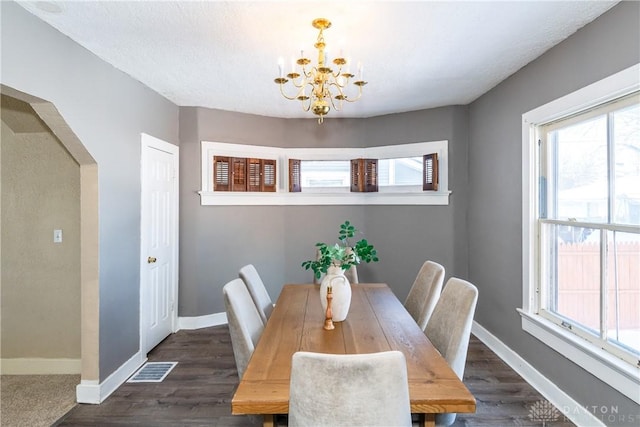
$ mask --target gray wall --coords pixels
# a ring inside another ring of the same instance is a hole
[[[274,302],[284,283],[309,283],[312,279],[311,273],[300,268],[301,262],[314,256],[316,241],[333,242],[337,240],[338,226],[345,220],[350,220],[378,250],[381,262],[359,265],[360,281],[386,281],[401,299],[405,298],[422,263],[428,258],[444,264],[448,275],[466,277],[467,251],[464,243],[467,187],[467,107],[448,107],[438,109],[365,119],[333,120],[328,118],[322,126],[313,119],[279,119],[198,108],[181,108],[180,119],[181,138],[180,277],[180,316],[199,316],[224,311],[221,288],[224,284],[237,276],[239,268],[248,263],[254,264],[260,273]],[[449,139],[451,204],[445,206],[202,206],[196,191],[200,190],[200,140],[282,147],[363,147]]]
[[[103,380],[139,350],[140,195],[140,133],[144,132],[172,143],[178,144],[178,108],[161,96],[106,63],[35,17],[13,2],[0,3],[2,9],[1,26],[2,84],[53,103],[96,161],[99,169],[100,297],[100,379]]]
[[[471,279],[479,288],[480,295],[475,319],[522,356],[537,369],[568,393],[583,406],[610,407],[617,404],[619,414],[634,415],[637,423],[639,411],[637,405],[590,374],[522,331],[520,317],[515,309],[522,306],[522,167],[521,114],[640,62],[640,2],[623,2],[618,5],[471,104],[470,109],[469,180],[470,184],[468,217],[469,273]],[[611,425],[626,423],[618,417],[615,422],[605,419]]]

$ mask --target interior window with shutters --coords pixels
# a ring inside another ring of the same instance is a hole
[[[213,181],[213,187],[214,191],[248,192],[276,192],[276,161],[272,159],[246,158],[240,157],[214,156]]]
[[[249,169],[248,174],[247,191],[261,191],[262,175],[262,167],[260,159],[252,158],[247,159]]]
[[[289,192],[301,192],[301,161],[298,159],[289,159]]]
[[[431,153],[423,156],[423,191],[438,191],[438,160],[437,153]]]
[[[246,180],[247,159],[243,158],[232,158],[231,165],[232,163],[231,189],[231,191],[247,191],[247,178]]]
[[[277,169],[275,160],[267,159],[261,159],[262,173],[261,187],[261,191],[268,192],[275,192],[277,188],[276,187],[276,177]]]
[[[377,159],[351,159],[351,179],[350,190],[353,192],[374,192],[378,191],[378,170]]]
[[[214,191],[229,191],[230,188],[229,184],[230,176],[230,158],[225,156],[214,156]]]
[[[448,140],[365,147],[328,147],[294,148],[202,141],[201,172],[202,184],[200,194],[202,205],[361,205],[369,204],[384,205],[448,205],[451,192],[448,188]],[[429,160],[425,163],[425,153]]]

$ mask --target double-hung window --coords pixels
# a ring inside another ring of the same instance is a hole
[[[538,221],[539,233],[541,314],[599,346],[636,364],[640,357],[640,104],[637,94],[540,127],[540,209]]]
[[[530,198],[525,211],[525,267],[525,297],[522,311],[524,328],[616,388],[637,401],[640,362],[640,93],[624,85],[624,89],[605,97],[598,95],[593,103],[576,102],[576,108],[567,108],[571,103],[561,103],[564,115],[548,110],[549,118],[539,111],[525,117],[523,131],[529,147],[525,156],[529,169],[525,180]],[[600,369],[598,363],[606,365],[607,369]]]

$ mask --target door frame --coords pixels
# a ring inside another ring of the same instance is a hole
[[[175,269],[170,283],[173,300],[171,312],[171,330],[175,333],[178,329],[178,297],[179,247],[179,147],[145,133],[141,133],[141,215],[140,220],[141,226],[140,231],[141,235],[140,252],[140,284],[139,288],[140,302],[139,324],[140,332],[140,351],[144,353],[145,359],[147,354],[146,347],[147,337],[143,322],[145,310],[143,295],[143,285],[146,279],[147,243],[144,231],[145,221],[149,216],[144,203],[145,185],[145,180],[148,164],[146,154],[148,149],[156,149],[172,154],[173,158],[173,167],[175,175],[172,191],[175,197],[175,202],[171,205],[173,221],[169,225],[174,244],[172,254]]]

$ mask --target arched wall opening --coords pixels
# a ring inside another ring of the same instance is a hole
[[[75,260],[71,280],[79,280],[79,295],[74,296],[78,299],[79,313],[72,313],[79,321],[80,373],[82,382],[99,382],[99,287],[98,196],[98,165],[53,104],[49,102],[14,89],[1,84],[3,131],[8,135],[30,133],[45,141],[58,141],[71,158],[77,165],[76,178],[70,178],[77,187],[77,196],[69,196],[75,206],[70,211],[78,211],[75,220],[80,224],[68,224],[71,230],[70,239],[77,230]],[[21,189],[18,198],[27,199],[37,196],[37,188],[27,187]],[[6,280],[10,275],[3,256],[1,276]],[[35,266],[39,261],[36,256],[32,259],[27,258],[22,265],[28,269],[30,263]],[[0,191],[3,200],[8,189],[3,181]],[[5,223],[5,216],[0,216],[3,232],[10,225]],[[49,230],[48,242],[53,241],[53,230]],[[6,282],[2,293],[9,289]],[[33,200],[32,206],[37,206],[38,200]],[[2,329],[6,325],[3,318]],[[41,206],[42,210],[46,210],[46,206]],[[3,299],[3,317],[5,312]],[[0,280],[0,288],[4,284]],[[63,243],[65,235],[63,228]],[[55,258],[55,252],[51,256]]]

